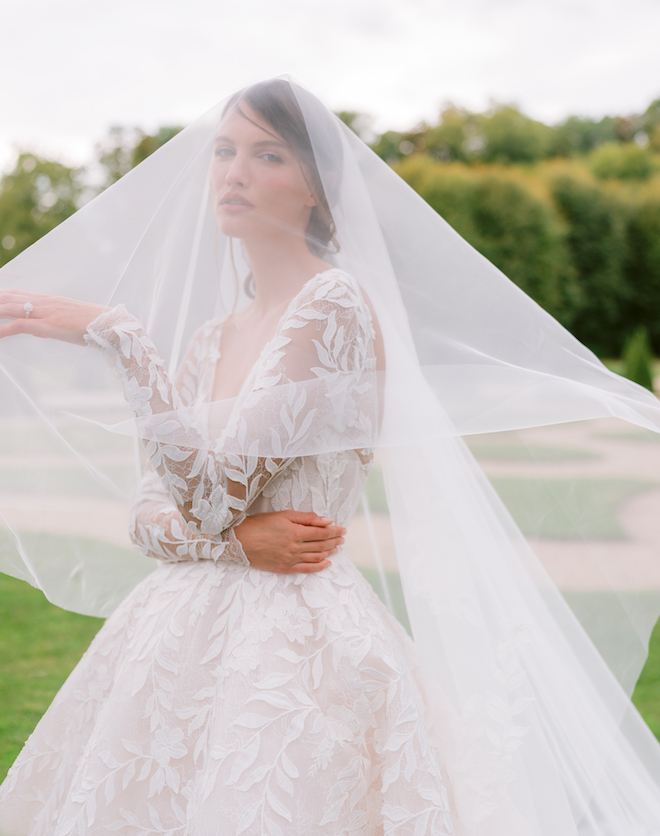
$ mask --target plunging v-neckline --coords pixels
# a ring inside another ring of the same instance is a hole
[[[292,307],[310,284],[331,272],[339,272],[338,268],[332,267],[316,274],[306,282],[291,299],[279,319],[274,332],[261,349],[255,361],[235,394],[229,397],[213,399],[213,394],[217,372],[218,364],[222,358],[221,344],[223,328],[227,320],[220,320],[217,324],[217,330],[213,337],[213,342],[217,350],[217,355],[212,372],[209,374],[205,393],[204,402],[211,403],[224,400],[230,401],[239,399],[245,391],[247,386],[252,383],[255,376],[268,348],[280,334],[285,320],[288,316]]]

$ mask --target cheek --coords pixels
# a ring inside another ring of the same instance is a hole
[[[269,186],[269,191],[273,197],[273,201],[281,206],[286,208],[291,211],[298,211],[303,208],[306,201],[309,196],[310,191],[304,180],[292,177],[288,174],[277,174],[270,179]]]
[[[212,192],[217,191],[225,179],[225,175],[224,166],[215,159],[211,164],[209,171],[209,182]]]

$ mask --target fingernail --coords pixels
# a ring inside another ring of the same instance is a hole
[[[332,523],[332,519],[331,518],[323,517],[320,519],[324,522]]]

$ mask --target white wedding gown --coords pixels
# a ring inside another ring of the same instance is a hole
[[[189,420],[189,408],[209,401],[222,323],[210,322],[194,336],[173,388],[142,326],[119,306],[90,325],[88,340],[113,356],[127,398],[138,420],[153,422],[147,447],[150,463],[135,506],[131,529],[137,549],[161,560],[158,568],[134,589],[104,625],[27,742],[0,791],[0,833],[7,836],[90,836],[94,834],[205,836],[377,836],[449,836],[454,835],[446,761],[433,739],[415,669],[413,645],[342,549],[321,573],[281,575],[250,568],[231,529],[246,512],[289,509],[312,511],[346,525],[352,517],[373,459],[370,449],[283,458],[219,455],[195,425],[183,428],[191,446],[181,446],[181,424]],[[270,385],[296,379],[296,368],[314,368],[317,374],[374,369],[374,325],[356,283],[340,270],[329,270],[309,281],[288,308],[237,399],[226,433],[249,435],[264,419]],[[305,416],[267,417],[278,433],[325,433],[328,416],[310,409]],[[181,415],[181,422],[152,420],[164,411]],[[369,420],[357,407],[354,421]]]

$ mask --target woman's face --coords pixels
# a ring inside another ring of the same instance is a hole
[[[301,163],[292,150],[270,125],[245,102],[240,102],[240,110],[235,110],[223,121],[215,141],[210,177],[210,186],[215,217],[221,231],[228,236],[246,239],[293,233],[303,235],[307,226],[311,209],[316,202],[310,191]]]

